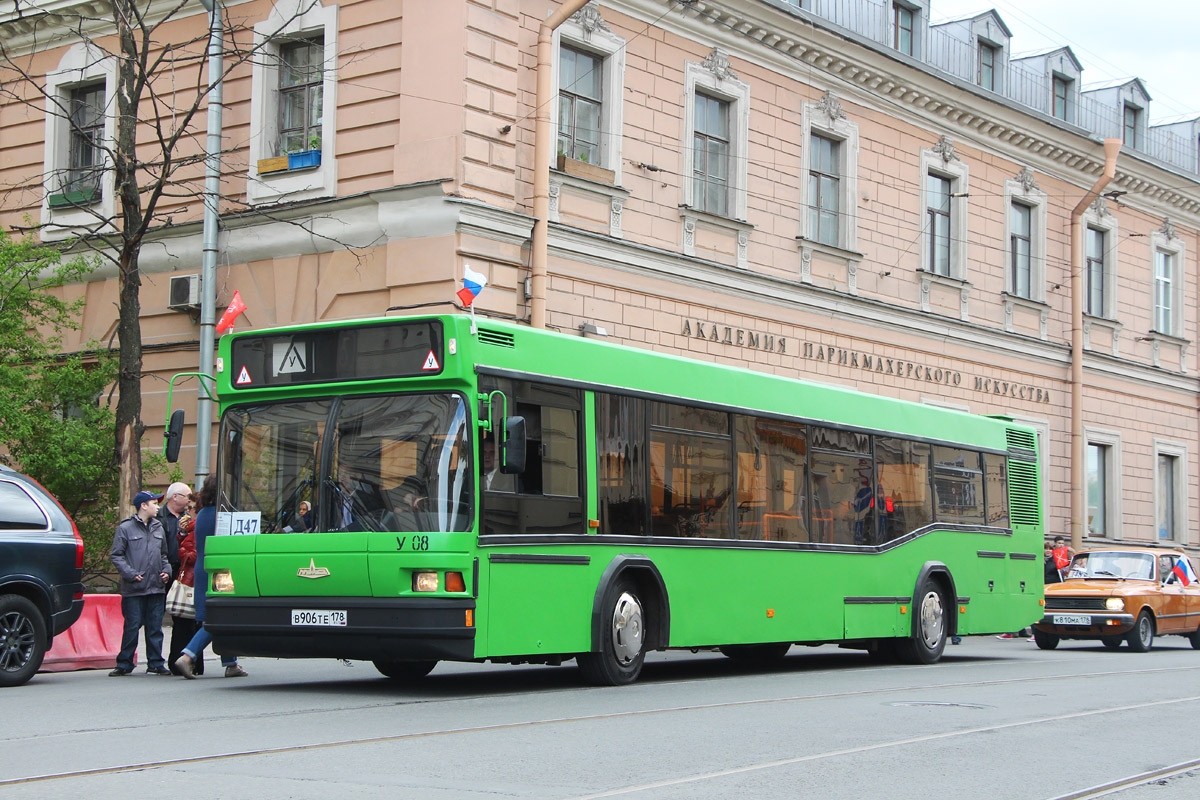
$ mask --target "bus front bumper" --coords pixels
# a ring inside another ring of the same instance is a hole
[[[321,657],[361,660],[472,660],[475,656],[475,628],[467,624],[474,619],[474,598],[429,598],[275,597],[259,598],[225,597],[210,594],[205,601],[205,627],[214,637],[214,650],[223,655],[299,658]]]

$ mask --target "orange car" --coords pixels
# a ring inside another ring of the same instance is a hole
[[[1116,649],[1125,640],[1135,652],[1148,652],[1155,636],[1170,634],[1188,636],[1194,649],[1200,649],[1200,582],[1186,554],[1178,550],[1146,547],[1108,547],[1079,552],[1069,565],[1064,582],[1046,584],[1045,589],[1045,614],[1043,620],[1033,626],[1034,637],[1039,649],[1054,649],[1062,639],[1099,639],[1107,648]]]

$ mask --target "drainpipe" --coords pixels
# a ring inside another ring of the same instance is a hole
[[[209,82],[204,203],[201,287],[201,321],[198,371],[203,375],[213,375],[216,313],[216,271],[219,229],[218,204],[220,189],[220,164],[222,132],[223,46],[222,8],[216,0],[199,0],[210,15],[210,34],[208,46]],[[213,402],[206,397],[216,389],[211,382],[201,376],[198,391],[196,433],[197,440],[195,477],[197,488],[210,471],[210,457]]]
[[[1103,142],[1105,158],[1103,173],[1094,186],[1088,191],[1071,212],[1070,221],[1071,240],[1070,275],[1071,299],[1071,437],[1070,538],[1072,547],[1076,552],[1082,548],[1084,524],[1086,517],[1086,494],[1084,490],[1085,468],[1085,442],[1082,407],[1083,371],[1083,349],[1084,265],[1085,243],[1082,215],[1115,175],[1117,158],[1122,146],[1122,139],[1108,138]]]
[[[552,131],[550,109],[553,99],[552,69],[553,65],[553,31],[589,2],[589,0],[566,0],[558,10],[540,25],[538,34],[536,88],[533,208],[534,224],[530,258],[531,280],[531,325],[535,328],[546,328],[546,285],[548,253],[549,175],[552,146]]]

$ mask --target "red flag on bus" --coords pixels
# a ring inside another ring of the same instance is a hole
[[[232,301],[222,315],[216,326],[216,333],[221,334],[232,328],[237,317],[243,312],[247,310],[247,307],[240,297],[239,291],[235,291]]]

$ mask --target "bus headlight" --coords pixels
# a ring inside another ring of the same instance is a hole
[[[1105,604],[1106,609],[1112,611],[1123,611],[1125,608],[1125,602],[1123,598],[1117,597],[1111,597],[1106,599]]]
[[[227,569],[219,569],[211,571],[211,581],[212,591],[216,593],[230,593],[234,592],[234,582],[232,578],[231,571]]]
[[[412,589],[417,592],[438,592],[439,584],[438,572],[418,572],[413,574]]]

